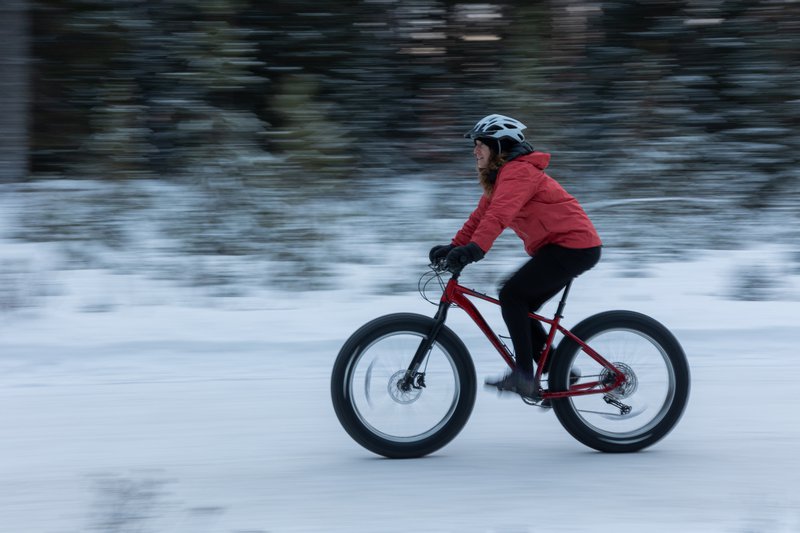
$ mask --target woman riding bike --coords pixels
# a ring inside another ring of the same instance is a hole
[[[600,259],[602,243],[593,224],[580,205],[558,182],[544,172],[550,160],[550,154],[536,151],[525,139],[523,132],[527,127],[519,121],[503,115],[493,114],[482,118],[464,137],[473,139],[477,170],[483,193],[477,207],[449,244],[434,246],[428,255],[432,263],[445,257],[449,266],[460,267],[482,259],[505,228],[510,227],[523,240],[525,250],[532,258],[505,282],[499,293],[502,315],[512,340],[517,368],[500,378],[487,380],[485,384],[535,400],[539,399],[538,388],[534,381],[534,360],[538,363],[548,335],[540,323],[529,318],[529,312],[534,312],[566,286],[571,279],[592,268]]]

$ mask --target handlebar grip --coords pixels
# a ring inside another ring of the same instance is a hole
[[[466,264],[462,264],[457,266],[452,267],[448,264],[445,268],[446,270],[455,276],[459,275],[462,271],[465,268]]]
[[[445,258],[440,258],[430,264],[433,269],[438,272],[448,272],[456,276],[460,274],[465,267],[467,263],[466,261],[460,261],[463,263],[459,265],[452,268]]]

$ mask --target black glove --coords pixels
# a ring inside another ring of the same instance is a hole
[[[432,264],[439,260],[447,257],[448,253],[456,246],[449,244],[447,245],[439,245],[435,246],[430,250],[429,255],[429,259]]]
[[[448,268],[452,270],[459,269],[468,264],[474,262],[481,260],[485,254],[481,248],[475,242],[471,242],[464,246],[459,246],[452,249],[448,254],[446,260],[447,260]]]

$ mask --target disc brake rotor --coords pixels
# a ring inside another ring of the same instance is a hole
[[[388,392],[391,398],[396,402],[402,404],[409,404],[415,402],[420,396],[422,392],[422,389],[414,386],[409,386],[407,391],[401,388],[401,384],[405,376],[406,370],[399,370],[390,377],[388,385]]]
[[[638,387],[638,380],[632,368],[628,365],[623,363],[616,362],[612,364],[623,373],[625,380],[621,385],[607,393],[612,396],[619,399],[627,398],[634,394]],[[600,375],[600,382],[605,383],[612,384],[616,381],[616,377],[614,373],[604,367]]]

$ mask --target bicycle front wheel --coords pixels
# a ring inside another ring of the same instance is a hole
[[[643,449],[659,441],[671,431],[680,419],[687,403],[690,386],[690,373],[685,354],[677,340],[662,324],[647,316],[629,311],[610,311],[587,318],[573,329],[572,333],[582,340],[625,375],[625,382],[609,392],[570,397],[554,400],[553,407],[560,422],[570,434],[585,445],[604,452],[631,452]],[[615,375],[584,352],[574,340],[565,337],[558,347],[551,372],[551,391],[568,391],[570,375],[581,375],[580,383],[596,382],[614,384]]]
[[[446,327],[442,328],[411,387],[402,388],[401,384],[410,363],[421,342],[431,330],[435,320],[425,316],[413,314],[396,314],[378,318],[364,325],[345,342],[334,364],[331,381],[332,402],[337,416],[343,427],[354,440],[370,451],[389,458],[407,458],[424,456],[439,449],[451,441],[465,425],[473,409],[476,393],[476,377],[473,363],[466,348],[453,331]]]

